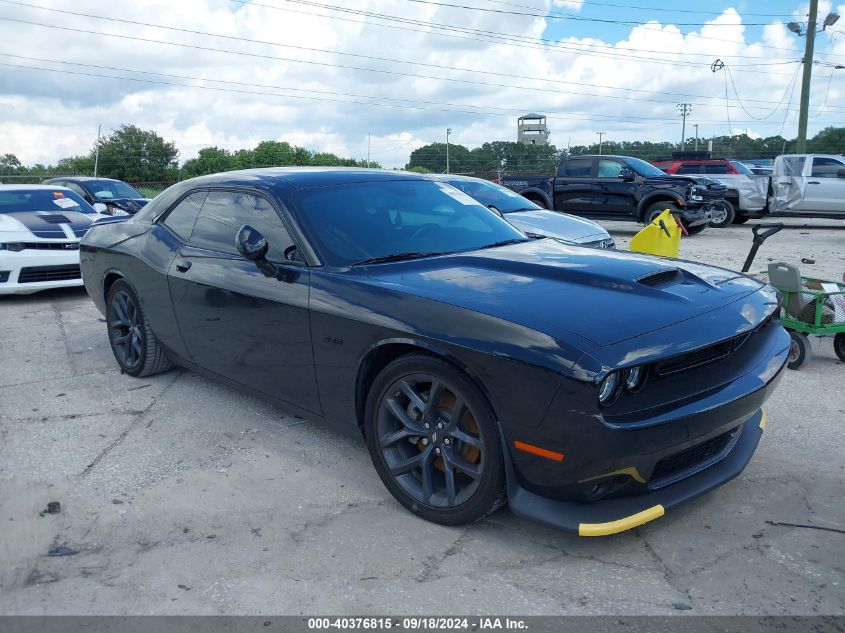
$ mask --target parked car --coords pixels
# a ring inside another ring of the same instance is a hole
[[[766,423],[761,407],[775,387],[786,363],[791,340],[777,320],[779,296],[770,286],[735,272],[704,265],[529,238],[487,208],[448,185],[407,172],[330,168],[273,168],[205,176],[175,184],[129,220],[95,225],[82,241],[81,260],[86,289],[101,312],[117,364],[128,376],[141,377],[164,371],[174,363],[264,397],[310,419],[329,421],[364,437],[379,477],[398,501],[418,516],[443,524],[461,524],[481,518],[507,501],[516,513],[583,535],[605,535],[638,526],[738,475],[752,457]]]
[[[28,294],[54,288],[82,285],[79,263],[79,240],[95,220],[102,217],[94,208],[69,189],[53,186],[31,185],[2,185],[0,189],[0,294]]]
[[[716,181],[694,176],[672,177],[650,164],[637,158],[622,156],[573,156],[561,160],[554,177],[503,177],[502,184],[545,208],[590,217],[614,219],[632,218],[647,224],[668,208],[680,218],[690,233],[702,232],[716,209],[721,209],[726,187]]]
[[[742,209],[759,209],[765,205],[768,187],[768,182],[758,177],[748,168],[740,162],[723,159],[699,159],[687,157],[682,159],[654,161],[655,166],[672,175],[704,175],[717,179],[727,186],[723,207],[714,211],[710,226],[721,228],[734,223],[741,224],[751,218]]]
[[[43,183],[68,187],[84,199],[90,204],[99,202],[105,204],[107,208],[105,213],[109,215],[132,215],[145,206],[151,200],[144,196],[133,187],[124,181],[106,178],[74,176],[75,177],[59,177],[46,179]]]
[[[604,248],[615,248],[615,242],[608,232],[599,224],[590,220],[563,213],[549,211],[509,189],[487,180],[462,175],[432,175],[433,179],[450,184],[484,205],[502,214],[507,221],[530,236],[543,236],[585,246]]]

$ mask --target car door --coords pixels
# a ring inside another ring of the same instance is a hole
[[[631,172],[630,168],[619,160],[608,158],[598,158],[597,163],[597,180],[598,190],[593,209],[596,214],[630,215],[636,212],[636,203],[632,192],[636,185],[632,180],[624,180],[623,176],[626,171]]]
[[[588,214],[596,208],[594,202],[598,189],[593,177],[593,159],[576,157],[566,159],[559,165],[557,175],[554,181],[554,210],[580,214]]]
[[[805,209],[809,211],[816,211],[828,213],[845,213],[845,178],[838,175],[840,170],[845,170],[845,162],[835,158],[815,156],[812,160],[812,166],[810,176],[807,180],[805,191]]]
[[[189,237],[170,267],[168,281],[175,314],[190,359],[203,368],[309,411],[320,413],[314,367],[308,307],[309,271],[303,263],[293,260],[296,247],[274,203],[260,193],[242,190],[210,190],[203,203]],[[235,246],[235,236],[243,224],[249,224],[264,235],[269,245],[267,259],[277,265],[282,273],[277,277],[266,277],[253,262],[241,256]]]

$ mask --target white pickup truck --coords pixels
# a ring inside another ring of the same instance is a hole
[[[777,216],[788,217],[818,217],[845,218],[845,156],[813,154],[781,155],[775,159],[772,175],[718,175],[718,179],[737,194],[738,204],[735,222],[741,223],[752,217]]]

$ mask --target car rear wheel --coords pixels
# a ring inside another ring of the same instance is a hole
[[[501,506],[506,501],[504,467],[495,418],[485,397],[467,376],[443,360],[423,354],[411,354],[398,359],[386,367],[375,380],[368,396],[365,414],[365,433],[370,454],[376,470],[388,490],[403,506],[424,519],[446,525],[466,524],[481,519]]]
[[[109,341],[114,355],[122,371],[134,377],[144,377],[163,372],[171,368],[172,364],[165,354],[150,326],[133,287],[124,278],[114,282],[109,291],[107,302],[107,319]]]
[[[709,226],[716,228],[723,228],[731,224],[734,220],[736,215],[735,206],[728,200],[724,200],[722,209],[714,213],[709,224]]]

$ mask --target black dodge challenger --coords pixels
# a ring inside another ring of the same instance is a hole
[[[272,400],[298,414],[361,430],[380,478],[400,503],[423,518],[447,525],[481,518],[507,501],[514,513],[586,536],[612,534],[640,525],[740,474],[754,453],[767,419],[761,408],[782,374],[790,339],[778,322],[779,296],[770,286],[728,270],[681,261],[565,245],[552,239],[531,239],[457,189],[410,173],[351,169],[278,168],[210,175],[174,185],[129,219],[113,218],[96,223],[82,241],[81,264],[86,289],[106,319],[110,343],[121,370],[136,378],[167,370],[174,363]]]

